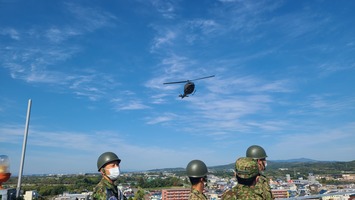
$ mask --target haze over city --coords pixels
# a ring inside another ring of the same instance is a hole
[[[211,166],[233,163],[239,156],[244,156],[247,148],[254,143],[265,148],[269,160],[304,158],[325,161],[355,161],[354,149],[355,139],[355,15],[353,11],[355,1],[277,1],[201,0],[197,1],[179,0],[154,0],[90,1],[0,0],[0,155],[8,155],[11,162],[11,172],[18,175],[24,134],[28,100],[32,99],[32,107],[24,169],[24,174],[96,172],[97,156],[106,151],[113,151],[122,159],[121,171],[178,167],[185,167],[190,160],[199,159]],[[183,93],[184,84],[163,85],[164,82],[190,80],[211,75],[216,77],[194,81],[197,91],[182,100],[178,95]]]

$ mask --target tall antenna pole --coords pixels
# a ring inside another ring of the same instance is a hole
[[[20,193],[21,187],[21,182],[23,171],[24,162],[25,156],[26,147],[28,131],[29,124],[30,118],[31,107],[32,101],[30,98],[28,102],[28,107],[26,121],[24,136],[22,152],[22,156],[21,159],[19,175],[17,187],[16,193],[16,197],[18,198]]]

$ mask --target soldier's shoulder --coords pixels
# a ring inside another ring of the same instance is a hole
[[[189,200],[199,200],[202,198],[200,196],[195,194],[191,193],[189,197]]]
[[[247,186],[243,187],[241,187],[237,194],[238,196],[242,196],[244,200],[245,199],[251,199],[256,200],[263,199],[263,197],[255,192],[255,190]]]
[[[221,200],[226,200],[233,199],[233,197],[236,197],[236,192],[231,189],[230,189],[226,191],[222,194]]]
[[[106,199],[106,195],[103,190],[104,189],[98,188],[95,189],[92,195],[92,196],[94,200],[104,200]]]
[[[105,189],[106,191],[104,184],[101,182],[100,182],[94,187],[93,192],[93,199],[97,200],[100,199],[105,199]]]
[[[189,200],[206,200],[208,199],[204,196],[205,195],[196,190],[192,190],[190,193],[189,198]]]
[[[102,184],[101,183],[97,184],[94,188],[94,192],[101,192],[105,190],[105,186]]]

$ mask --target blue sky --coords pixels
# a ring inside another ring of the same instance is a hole
[[[96,172],[96,158],[104,151],[115,151],[122,160],[121,170],[140,170],[171,167],[185,167],[191,159],[201,159],[209,166],[228,164],[243,156],[250,145],[257,144],[264,147],[270,160],[299,158],[303,157],[318,160],[350,161],[355,159],[355,15],[353,11],[355,1],[325,1],[317,0],[305,1],[171,0],[74,1],[18,0],[0,0],[0,153],[10,156],[12,174],[18,174],[24,133],[28,100],[32,98],[32,108],[24,170],[24,174],[41,173],[65,173]],[[211,75],[216,77],[195,81],[196,93],[188,98],[181,99],[177,96],[183,91],[183,84],[164,85],[163,82],[189,80]]]

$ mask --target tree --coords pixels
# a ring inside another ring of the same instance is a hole
[[[141,188],[139,187],[137,191],[136,191],[133,199],[136,200],[144,200],[145,191]]]

